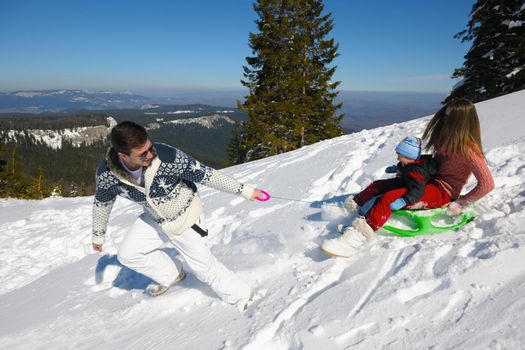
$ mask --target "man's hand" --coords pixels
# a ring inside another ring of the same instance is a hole
[[[97,251],[98,252],[103,252],[103,246],[102,244],[98,244],[92,243],[93,250]]]
[[[255,199],[262,198],[260,199],[266,198],[266,196],[261,190],[257,189],[255,189],[250,199],[252,201],[257,200]]]

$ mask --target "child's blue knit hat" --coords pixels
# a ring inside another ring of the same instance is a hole
[[[407,158],[415,160],[419,159],[421,155],[421,139],[411,136],[407,136],[399,143],[395,149],[397,153]]]

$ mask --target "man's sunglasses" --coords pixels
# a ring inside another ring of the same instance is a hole
[[[144,160],[146,159],[149,152],[152,152],[153,154],[154,147],[153,142],[148,149],[140,154],[138,156],[140,160]]]

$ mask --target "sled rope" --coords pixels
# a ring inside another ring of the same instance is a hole
[[[272,198],[277,199],[289,201],[302,203],[313,204],[318,203],[323,201],[308,201],[290,198],[283,197],[277,196],[272,195]],[[321,205],[330,206],[332,206],[340,208],[343,206],[341,205],[325,203],[321,203]]]

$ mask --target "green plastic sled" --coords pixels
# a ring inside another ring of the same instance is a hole
[[[409,237],[421,235],[425,235],[438,233],[446,231],[458,230],[465,225],[475,219],[476,215],[472,212],[462,212],[457,216],[461,216],[461,220],[453,225],[447,226],[436,226],[432,223],[432,219],[437,218],[435,217],[446,215],[446,208],[435,208],[437,209],[423,210],[398,210],[393,212],[393,215],[398,215],[407,217],[413,221],[417,225],[417,229],[404,229],[388,225],[384,225],[382,228],[386,230],[402,236]]]

